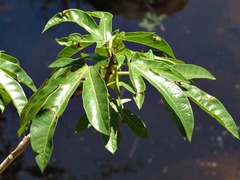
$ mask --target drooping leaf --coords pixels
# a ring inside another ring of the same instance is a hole
[[[51,86],[59,86],[57,90],[50,96],[40,110],[33,119],[30,130],[32,150],[36,153],[36,161],[38,165],[42,172],[43,172],[51,156],[53,148],[53,140],[52,140],[55,130],[58,119],[60,118],[65,109],[67,105],[69,100],[79,85],[81,81],[83,75],[88,68],[89,67],[85,66],[80,69],[76,71],[70,72],[64,76],[59,77],[56,81],[51,81]]]
[[[5,90],[0,86],[0,109],[3,114],[5,108],[5,104],[6,105],[11,102],[11,98]]]
[[[104,81],[98,72],[96,68],[92,67],[89,67],[89,70],[84,74],[85,80],[83,83],[83,91],[82,95],[84,108],[86,112],[88,118],[93,127],[98,131],[104,134],[109,135],[110,131],[110,118],[109,107],[108,92]]]
[[[0,52],[0,58],[5,59],[3,60],[9,61],[15,64],[20,66],[19,61],[14,57],[7,54],[3,52]]]
[[[121,139],[121,135],[120,128],[118,122],[118,116],[119,116],[117,104],[115,101],[115,103],[110,101],[110,134],[108,135],[102,134],[102,137],[105,148],[113,154],[115,153],[119,146]]]
[[[136,92],[133,96],[133,98],[139,110],[140,109],[141,109],[145,99],[145,92]]]
[[[171,67],[175,68],[179,73],[180,73],[187,79],[191,79],[202,78],[214,80],[216,79],[210,72],[203,68],[199,66],[191,64],[177,64]]]
[[[146,86],[141,76],[139,75],[134,73],[132,69],[131,62],[129,65],[129,76],[131,81],[133,85],[136,90],[136,92],[144,92],[146,90]]]
[[[0,109],[3,114],[5,107],[5,105],[4,100],[3,102],[1,95],[0,98]]]
[[[121,138],[121,134],[119,130],[117,129],[113,129],[115,128],[111,126],[110,130],[110,134],[108,135],[102,134],[102,137],[105,148],[113,154],[115,153],[119,146]]]
[[[188,140],[191,141],[194,125],[194,119],[192,109],[190,104],[188,100],[183,92],[174,82],[170,81],[165,77],[155,73],[148,68],[143,66],[139,66],[139,64],[137,63],[132,62],[131,64],[134,74],[140,75],[144,77],[150,83],[160,92],[166,101],[169,105],[174,111],[180,119],[183,125],[187,135]]]
[[[33,150],[36,154],[36,162],[42,173],[45,169],[45,168],[49,161],[52,153],[53,147],[53,140],[52,140],[55,130],[57,123],[58,117],[57,119],[54,113],[56,113],[49,108],[48,110],[42,110],[36,115],[32,121],[31,128],[30,127],[31,141],[31,145]]]
[[[34,91],[36,91],[36,88],[32,80],[20,66],[19,62],[13,57],[11,56],[5,55],[2,53],[1,52],[0,61],[0,69],[1,69],[11,76],[11,77],[15,79],[19,82],[24,84]]]
[[[202,109],[214,118],[227,130],[234,136],[237,138],[239,138],[238,128],[237,127],[234,121],[231,116],[226,109],[218,99],[212,96],[201,90],[195,86],[182,82],[179,84],[184,88],[188,90],[186,91],[184,91],[188,97]]]
[[[78,120],[75,128],[75,133],[79,133],[82,132],[90,127],[91,127],[91,125],[88,119],[86,114],[82,115]]]
[[[12,101],[14,105],[17,110],[18,114],[20,115],[23,108],[26,104],[27,103],[27,99],[25,94],[22,88],[17,81],[16,81],[10,76],[2,70],[0,68],[0,85],[7,93],[11,98]]]
[[[171,48],[165,40],[154,33],[152,32],[126,32],[124,37],[123,38],[124,41],[127,41],[141,44],[149,46],[162,51],[170,56],[174,58],[175,57],[173,52]]]
[[[134,88],[132,87],[133,85],[128,81],[122,80],[120,81],[119,82],[119,86],[123,86],[125,89],[134,94],[135,92]]]
[[[177,127],[179,131],[184,139],[187,138],[186,130],[185,129],[180,119],[175,112],[169,105],[164,98],[162,98],[164,103],[164,105],[168,113],[173,121]]]
[[[140,137],[138,138],[147,139],[148,137],[148,133],[147,128],[144,122],[138,117],[128,110],[124,108],[123,111],[123,120],[136,136]]]
[[[134,74],[134,72],[132,70],[131,64],[129,64],[129,73],[130,79],[135,89],[135,94],[134,92],[133,98],[138,108],[141,109],[142,106],[145,98],[145,93],[143,92],[147,89],[146,88],[145,84],[141,76],[137,74]]]

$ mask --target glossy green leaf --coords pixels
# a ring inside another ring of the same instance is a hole
[[[11,98],[5,90],[0,86],[0,109],[3,114],[5,108],[5,104],[6,105],[11,102]]]
[[[52,140],[55,130],[58,119],[60,118],[65,109],[67,105],[69,100],[79,85],[81,81],[83,75],[88,68],[89,67],[85,66],[80,69],[74,72],[70,72],[64,76],[59,77],[56,81],[52,81],[49,85],[54,86],[58,86],[58,88],[47,100],[41,109],[36,115],[32,121],[31,128],[30,127],[31,141],[32,148],[36,155],[36,161],[38,165],[42,172],[43,172],[51,156],[53,148],[53,140]]]
[[[0,76],[1,80],[0,81],[0,85],[7,93],[11,98],[12,101],[14,105],[17,110],[18,114],[20,115],[23,108],[26,104],[27,103],[27,99],[25,94],[22,88],[17,81],[16,81],[10,76],[2,70],[0,68]]]
[[[164,103],[164,106],[166,109],[171,118],[177,127],[179,131],[184,139],[187,138],[186,130],[185,129],[180,119],[175,112],[166,101],[164,98],[162,98]]]
[[[64,10],[64,11],[55,15],[49,20],[44,28],[43,32],[55,25],[65,22],[72,22],[76,23],[90,33],[95,40],[95,41],[100,47],[105,41],[104,37],[105,38],[101,32],[100,28],[99,27],[91,16],[89,16],[93,13],[88,12],[90,13],[77,9],[67,9],[69,10]]]
[[[154,56],[154,60],[156,60],[164,62],[164,63],[169,65],[182,64],[186,64],[184,62],[175,58],[164,57],[158,56]]]
[[[58,58],[60,59],[56,59],[53,63],[51,63],[48,67],[52,68],[65,67],[71,64],[76,61],[81,61],[81,59],[66,58]]]
[[[112,39],[112,21],[113,15],[111,13],[107,12],[104,12],[96,11],[94,12],[87,12],[88,14],[89,15],[96,18],[100,19],[99,26],[99,31],[104,40],[104,42],[106,42]]]
[[[142,78],[139,74],[136,74],[134,73],[131,65],[133,64],[129,63],[129,76],[131,81],[133,85],[136,90],[136,92],[144,92],[146,90],[146,86]]]
[[[91,125],[88,119],[86,114],[82,115],[78,120],[75,128],[75,133],[79,133],[82,132],[90,127],[91,127]]]
[[[54,72],[52,74],[49,78],[44,81],[42,85],[38,89],[30,98],[28,102],[23,109],[21,115],[21,120],[20,122],[21,126],[18,132],[19,136],[22,134],[22,133],[26,128],[30,121],[36,114],[45,103],[46,101],[49,97],[59,86],[59,84],[57,84],[51,83],[60,77],[63,76],[65,76],[70,70],[69,66],[68,68],[60,68]]]
[[[168,65],[166,62],[162,61],[155,60],[151,58],[150,57],[150,52],[146,53],[140,53],[142,54],[136,53],[134,54],[133,59],[134,63],[144,68],[148,68],[155,72],[155,73],[160,74],[165,74],[173,81],[187,81],[187,79],[179,72],[172,67],[172,65]]]
[[[36,88],[32,80],[20,66],[20,65],[16,59],[10,56],[5,56],[2,54],[0,58],[0,69],[1,69],[7,73],[13,78],[17,80],[19,82],[24,84],[34,91],[36,91]]]
[[[119,84],[118,82],[119,86],[123,86],[125,89],[134,94],[135,92],[134,88],[133,88],[131,83],[129,81],[121,80],[120,82],[119,80]]]
[[[108,135],[102,134],[102,137],[105,148],[113,154],[115,153],[119,146],[121,139],[121,135],[120,128],[118,124],[118,115],[119,117],[118,109],[116,101],[114,102],[110,102],[110,134]]]
[[[180,83],[183,88],[187,89],[187,91],[184,91],[188,97],[202,109],[214,118],[227,130],[234,136],[237,138],[239,138],[238,128],[237,127],[234,121],[231,116],[226,109],[218,99],[212,96],[201,90],[195,86],[187,84],[187,83],[182,82]]]
[[[4,53],[5,52],[0,52],[0,58],[13,63],[20,66],[19,61],[14,57]]]
[[[5,105],[4,100],[3,102],[1,95],[0,98],[0,109],[3,114],[5,107]]]
[[[128,110],[124,108],[123,111],[123,120],[126,124],[132,131],[135,135],[139,137],[139,138],[146,139],[148,138],[148,133],[147,128],[144,122],[138,117]]]
[[[113,154],[115,153],[119,146],[121,138],[121,134],[119,130],[114,129],[114,127],[111,127],[110,130],[110,134],[108,135],[102,134],[102,137],[105,148]]]
[[[32,121],[32,122],[30,130],[31,138],[31,144],[32,148],[36,155],[35,159],[37,164],[43,174],[43,172],[50,159],[52,153],[53,147],[53,140],[52,140],[55,130],[57,124],[58,118],[57,119],[54,111],[52,111],[49,107],[49,110],[42,110],[36,115]]]
[[[171,67],[175,68],[179,73],[180,73],[187,79],[191,79],[202,78],[214,80],[216,79],[210,72],[203,68],[199,66],[191,64],[177,64]]]
[[[145,99],[145,92],[136,92],[133,96],[133,98],[139,110],[140,109],[141,109]]]
[[[60,45],[69,46],[74,46],[78,47],[82,49],[86,47],[95,42],[93,37],[90,34],[82,35],[78,33],[73,33],[68,36],[69,37],[57,38],[56,40]]]
[[[98,131],[104,134],[109,135],[110,131],[110,118],[109,107],[108,92],[104,81],[98,72],[96,68],[92,67],[89,67],[89,70],[84,74],[85,80],[83,83],[83,91],[82,95],[84,108],[86,112],[88,118],[93,127]]]
[[[131,63],[132,67],[132,71],[133,70],[135,74],[143,76],[146,80],[150,82],[162,95],[169,105],[174,111],[180,119],[183,125],[187,135],[188,140],[191,141],[194,125],[194,119],[192,109],[190,104],[188,100],[183,92],[174,82],[170,81],[165,77],[155,73],[148,68],[133,62]]]
[[[66,47],[62,50],[61,50],[57,56],[57,59],[62,58],[67,58],[71,57],[82,49],[81,47],[75,46],[68,46]]]
[[[175,57],[173,52],[171,48],[165,40],[154,33],[152,32],[126,32],[124,37],[123,38],[124,41],[127,41],[141,44],[149,46],[162,51],[172,57]]]
[[[61,45],[63,45],[67,47],[71,47],[72,48],[67,48],[68,51],[70,51],[69,54],[78,52],[78,51],[82,50],[87,47],[94,43],[95,43],[95,39],[90,35],[89,34],[85,35],[82,35],[78,33],[75,33],[71,34],[67,37],[60,38],[55,40]],[[61,52],[61,55],[59,55],[60,57],[63,56],[66,51],[64,52],[65,51]],[[70,57],[72,56],[68,56],[66,57]]]
[[[59,85],[55,85],[51,86],[52,85],[44,87],[44,86],[39,88],[37,92],[31,96],[31,97],[28,102],[23,109],[21,114],[20,127],[18,131],[18,136],[21,136],[22,134],[27,128],[29,124],[32,119],[38,112],[46,102],[51,95],[59,88]]]
[[[131,62],[129,65],[129,73],[130,79],[135,89],[135,94],[134,92],[133,98],[138,108],[141,109],[142,106],[144,102],[145,97],[145,93],[143,92],[147,89],[146,88],[145,84],[141,76],[137,74],[134,74],[133,70],[132,69]]]

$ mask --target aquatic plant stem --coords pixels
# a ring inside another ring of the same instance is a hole
[[[22,140],[14,150],[14,151],[11,152],[0,165],[0,173],[1,175],[3,171],[18,157],[30,143],[30,134],[29,134],[25,136],[24,136]]]

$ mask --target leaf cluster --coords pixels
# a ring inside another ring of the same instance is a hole
[[[144,121],[123,105],[131,100],[122,98],[121,89],[125,89],[132,94],[132,98],[138,108],[141,109],[145,99],[146,85],[146,81],[156,88],[161,95],[167,111],[176,125],[183,138],[191,141],[194,128],[194,117],[191,105],[190,100],[198,105],[202,110],[206,112],[214,118],[235,137],[239,137],[237,127],[231,116],[219,100],[203,91],[193,84],[193,79],[201,78],[213,80],[216,79],[210,72],[203,68],[192,64],[185,64],[183,61],[176,59],[174,54],[171,48],[165,40],[153,32],[121,32],[118,30],[112,31],[112,14],[105,12],[88,12],[76,9],[69,9],[54,15],[47,23],[43,32],[56,25],[65,22],[72,22],[77,24],[88,32],[88,34],[73,33],[66,37],[55,39],[59,44],[63,46],[56,59],[48,67],[52,69],[52,73],[37,90],[30,79],[21,69],[16,59],[1,52],[0,61],[4,61],[0,66],[0,77],[5,80],[0,82],[0,90],[1,94],[0,105],[2,112],[5,105],[12,99],[21,117],[21,125],[17,135],[21,136],[30,126],[31,142],[32,148],[36,155],[36,162],[43,172],[51,156],[53,148],[53,136],[59,119],[62,115],[68,104],[71,98],[81,95],[85,112],[77,121],[75,131],[75,133],[79,133],[89,128],[93,128],[99,132],[102,137],[104,145],[111,153],[115,152],[119,146],[121,139],[121,128],[125,125],[138,137],[144,139],[148,139],[148,132]],[[28,102],[22,91],[21,87],[16,84],[15,78],[32,88],[34,92]],[[147,52],[143,51],[134,51],[126,47],[126,42],[130,42],[144,45],[150,48]],[[91,45],[95,47],[94,53],[84,53],[84,49]],[[17,70],[9,71],[6,67],[10,67],[10,65]],[[5,67],[3,63],[8,63]]]

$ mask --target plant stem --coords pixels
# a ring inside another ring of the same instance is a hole
[[[29,144],[30,142],[30,134],[29,134],[25,136],[24,136],[22,140],[15,149],[15,150],[10,153],[0,165],[0,174],[16,159],[24,150]]]
[[[124,75],[129,75],[129,71],[122,71],[118,72],[118,75],[121,75],[119,76]]]
[[[109,61],[108,59],[108,64],[106,68],[107,72],[106,70],[106,74],[104,78],[106,84],[108,84],[111,78],[111,77],[114,73],[114,71],[113,66],[115,65],[114,58],[114,57],[110,49],[112,47],[108,47],[108,44],[105,44],[105,47],[108,55]]]

